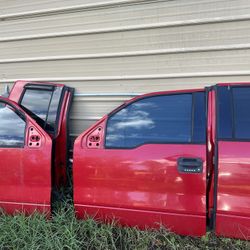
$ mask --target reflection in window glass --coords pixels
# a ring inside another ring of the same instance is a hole
[[[218,123],[218,134],[220,139],[228,139],[232,138],[233,134],[233,124],[232,119],[231,92],[230,88],[226,87],[220,87],[219,86],[217,96],[218,94],[218,108],[219,112]]]
[[[47,126],[46,128],[47,132],[50,128],[54,128],[55,130],[56,125],[56,121],[58,112],[59,104],[62,92],[62,88],[61,87],[57,87],[53,92],[53,96],[52,97],[49,109],[47,121]]]
[[[106,147],[126,147],[124,148],[134,147],[146,143],[182,142],[184,143],[191,142],[192,112],[192,94],[184,94],[180,95],[176,95],[156,96],[142,99],[133,103],[119,111],[109,118],[107,125]]]
[[[5,105],[1,105],[0,108],[0,147],[21,147],[24,145],[25,125],[25,121],[20,118],[14,111],[11,107]]]
[[[232,88],[233,97],[234,111],[234,118],[235,134],[235,138],[238,139],[250,139],[250,88],[245,87],[239,88]]]
[[[39,90],[27,89],[25,92],[25,93],[22,100],[21,105],[32,112],[37,116],[43,120],[45,120],[47,115],[48,110],[51,97],[52,93],[52,91],[43,91]]]
[[[204,143],[206,140],[206,104],[205,93],[203,92],[197,92],[193,94],[194,98],[193,100],[194,102],[194,111],[193,120],[193,141],[197,143]]]
[[[58,87],[53,90],[26,89],[22,100],[21,103],[22,106],[25,110],[32,118],[36,120],[39,125],[45,129],[48,133],[52,133],[55,132],[56,127],[56,123],[58,112],[59,105],[62,92],[63,88],[62,87]]]

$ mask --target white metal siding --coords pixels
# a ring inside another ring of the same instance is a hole
[[[250,0],[181,0],[170,1],[136,0],[43,0],[39,1],[23,0],[0,1],[0,92],[6,83],[10,84],[19,79],[62,82],[76,88],[76,95],[71,116],[72,128],[72,134],[77,135],[99,118],[127,99],[133,94],[172,89],[192,88],[213,84],[217,82],[238,81],[250,81]]]

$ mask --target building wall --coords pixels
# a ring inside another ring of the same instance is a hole
[[[160,0],[156,1],[150,0],[47,0],[34,1],[28,0],[0,0],[0,92],[6,83],[10,85],[17,79],[23,79],[39,81],[54,81],[64,83],[77,88],[71,116],[72,129],[71,134],[77,135],[106,113],[134,94],[163,90],[201,87],[219,82],[236,81],[250,81],[250,0]]]

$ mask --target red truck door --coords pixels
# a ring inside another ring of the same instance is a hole
[[[216,212],[215,222],[216,228],[216,234],[228,237],[235,237],[250,240],[250,84],[221,84],[216,87],[217,97],[217,118],[218,122],[217,131],[217,163],[215,185],[218,188],[215,190]]]
[[[23,211],[30,213],[36,210],[43,212],[50,213],[51,183],[51,158],[52,142],[50,136],[46,133],[37,125],[35,121],[26,114],[14,103],[4,98],[0,98],[0,183],[0,207],[5,209],[7,212],[12,213],[16,210]]]
[[[123,225],[137,226],[141,228],[150,227],[157,227],[161,223],[172,230],[180,234],[191,235],[203,235],[206,231],[206,116],[205,93],[203,89],[195,91],[169,92],[155,93],[141,96],[126,103],[101,120],[76,139],[74,147],[73,177],[74,189],[74,203],[77,216],[82,218],[86,212],[91,215],[104,220],[114,217]]]
[[[67,175],[69,159],[69,144],[68,117],[72,101],[73,93],[73,89],[62,84],[33,82],[25,81],[17,81],[10,92],[9,99],[15,101],[50,135],[53,140],[53,163],[52,172],[53,186],[59,187],[61,186],[65,186],[67,182]]]

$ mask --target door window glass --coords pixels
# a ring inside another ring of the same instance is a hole
[[[192,125],[193,131],[193,142],[200,143],[204,143],[206,140],[206,104],[205,93],[203,92],[195,92],[197,93],[193,93],[193,127]]]
[[[227,87],[219,87],[217,92],[218,108],[219,113],[218,120],[218,135],[220,139],[229,139],[233,137],[233,130],[232,111],[232,106],[231,102],[232,100],[231,89]]]
[[[50,101],[51,100],[52,92],[53,91],[43,91],[39,90],[27,89],[25,92],[25,93],[21,102],[21,105],[27,109],[28,109],[34,113],[37,116],[43,120],[45,120],[46,119]]]
[[[200,104],[200,107],[195,111],[193,109],[193,97],[192,93],[188,94],[167,95],[148,97],[134,102],[112,115],[107,122],[106,141],[106,148],[132,148],[147,143],[190,143],[196,140],[195,142],[203,142],[205,137],[205,99],[203,91],[201,95],[197,95],[197,105]],[[195,129],[200,129],[200,133],[193,133],[193,127],[192,122],[195,120],[196,125]],[[194,120],[191,112],[200,112],[200,116],[195,116]]]
[[[54,89],[51,101],[49,108],[48,117],[47,116],[46,130],[49,130],[51,128],[56,128],[56,122],[58,113],[59,105],[61,97],[62,92],[62,88],[58,87]]]
[[[0,108],[0,147],[23,147],[24,143],[25,131],[26,122],[17,114],[15,112],[12,107],[9,106],[5,104],[1,103]]]
[[[234,110],[233,111],[234,117],[235,137],[237,139],[250,139],[250,88],[248,87],[240,87],[236,88],[232,88],[233,98],[233,106]]]
[[[30,116],[37,121],[38,124],[42,127],[48,132],[51,133],[55,132],[56,127],[56,123],[59,105],[62,91],[62,88],[57,87],[57,88],[50,90],[46,90],[27,88],[24,93],[21,103],[21,105]]]

